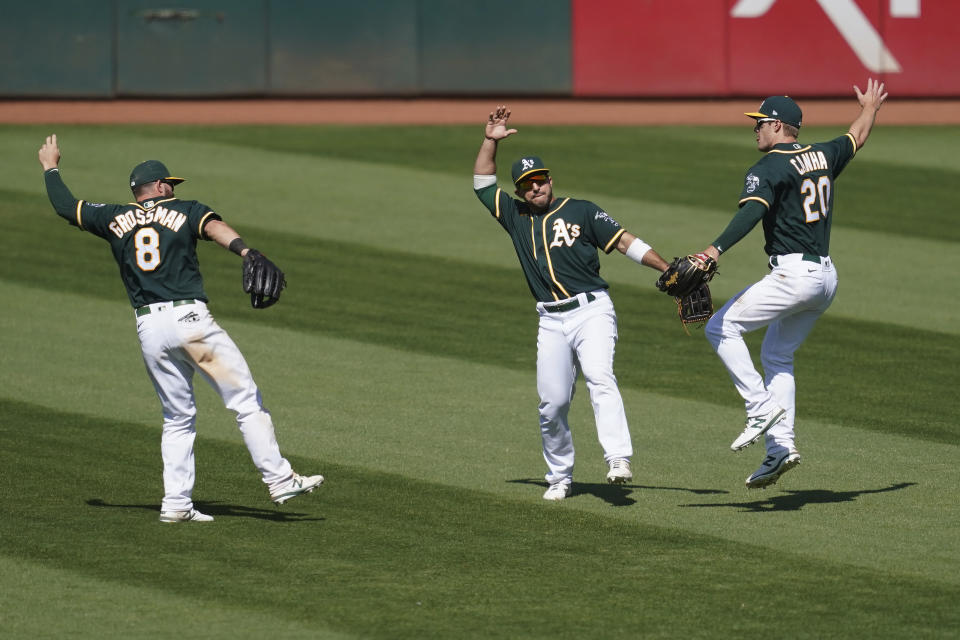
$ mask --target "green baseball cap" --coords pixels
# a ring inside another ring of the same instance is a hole
[[[549,169],[545,167],[543,162],[538,156],[524,156],[513,163],[511,173],[514,183],[517,184],[527,176],[536,173],[549,173]]]
[[[794,100],[788,96],[772,96],[765,99],[757,112],[743,114],[755,119],[768,118],[779,120],[784,123],[795,127],[800,128],[802,123],[802,111]]]
[[[175,185],[185,181],[185,179],[171,176],[164,164],[156,160],[147,160],[137,165],[132,171],[130,177],[130,186],[132,189],[141,185],[159,180],[169,181]]]

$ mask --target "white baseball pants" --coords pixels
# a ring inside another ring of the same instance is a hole
[[[226,407],[234,412],[246,446],[265,484],[272,488],[290,479],[293,473],[290,463],[281,455],[270,415],[262,404],[261,397],[244,357],[230,337],[215,321],[202,300],[177,306],[165,301],[149,305],[150,313],[136,317],[144,362],[161,403],[164,418],[161,441],[164,492],[161,510],[187,510],[192,508],[192,492],[195,480],[195,464],[193,446],[196,434],[196,408],[193,387],[193,372],[199,372],[221,397]]]
[[[539,411],[543,453],[548,468],[547,483],[572,482],[574,463],[574,447],[568,419],[569,408],[574,394],[578,368],[582,370],[591,399],[599,441],[607,462],[615,458],[631,458],[633,450],[623,403],[613,371],[614,352],[618,335],[614,306],[606,290],[590,292],[597,299],[587,303],[587,294],[578,294],[579,307],[569,311],[549,312],[543,303],[538,303],[539,323],[537,346],[537,387],[540,400]]]
[[[832,303],[837,291],[837,273],[829,257],[822,258],[820,263],[804,260],[800,253],[778,256],[770,274],[730,299],[708,322],[705,329],[706,336],[725,365],[738,391],[744,400],[747,416],[764,415],[778,405],[786,411],[786,418],[770,429],[765,436],[767,449],[794,448],[795,401],[794,354],[810,332],[816,321]],[[757,373],[742,334],[768,326],[761,348],[761,360],[765,377]]]

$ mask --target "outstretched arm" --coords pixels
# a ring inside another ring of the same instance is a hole
[[[862,109],[861,113],[851,125],[849,132],[855,139],[858,150],[863,147],[869,136],[875,121],[876,115],[888,95],[884,90],[884,83],[869,78],[866,90],[862,94],[858,86],[854,86],[857,99]]]
[[[618,251],[637,262],[661,272],[667,269],[669,265],[654,249],[632,234],[625,231],[621,236],[616,247]]]
[[[496,171],[495,159],[498,141],[518,132],[516,129],[508,129],[507,125],[511,112],[505,105],[499,105],[489,116],[485,129],[485,138],[481,145],[474,167],[474,175],[495,175]]]
[[[59,171],[59,162],[61,155],[56,135],[46,136],[46,138],[38,153],[38,158],[43,169],[45,184],[48,196],[56,213],[74,225],[80,226],[80,207],[81,201],[75,198],[63,181]]]
[[[721,252],[725,252],[750,232],[763,217],[767,210],[765,205],[755,200],[749,200],[740,208],[727,227],[715,241],[702,252],[717,262]]]
[[[239,234],[231,227],[221,220],[212,220],[205,225],[203,230],[205,235],[211,240],[223,248],[231,250],[242,257],[250,250],[242,241]],[[236,245],[232,243],[239,241]]]

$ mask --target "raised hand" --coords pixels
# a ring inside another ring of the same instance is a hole
[[[38,153],[38,157],[44,171],[57,167],[61,156],[57,141],[56,134],[46,137],[45,143],[41,147]]]
[[[494,111],[490,113],[485,130],[485,135],[487,139],[495,140],[501,140],[517,132],[517,129],[508,129],[507,125],[511,112],[505,105],[498,105]]]
[[[861,92],[858,86],[854,85],[854,87],[859,104],[863,107],[869,107],[878,110],[889,94],[884,92],[885,84],[869,78],[865,92]]]

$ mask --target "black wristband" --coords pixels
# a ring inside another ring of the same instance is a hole
[[[238,255],[242,255],[243,250],[247,248],[242,238],[238,237],[229,243],[228,249]]]

